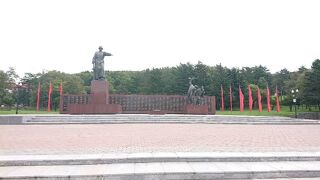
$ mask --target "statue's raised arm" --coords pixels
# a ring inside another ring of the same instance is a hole
[[[112,56],[112,54],[111,53],[103,52],[104,54],[104,56]]]

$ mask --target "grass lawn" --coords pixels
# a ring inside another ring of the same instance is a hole
[[[295,112],[286,111],[282,111],[278,113],[279,112],[273,111],[267,112],[267,110],[260,112],[258,110],[254,110],[251,112],[247,109],[243,111],[245,112],[241,112],[238,110],[230,112],[229,110],[222,112],[219,110],[217,110],[216,114],[219,115],[237,115],[254,116],[294,116],[295,114]]]
[[[275,109],[273,111],[269,112],[267,112],[267,109],[263,109],[262,113],[257,111],[259,110],[255,109],[251,112],[250,113],[249,109],[245,109],[244,112],[240,112],[239,109],[235,109],[231,112],[230,113],[229,109],[225,109],[224,113],[219,110],[217,110],[216,114],[219,115],[236,115],[255,116],[289,116],[293,117],[295,115],[294,108],[292,112],[291,113],[289,107],[285,106],[282,106],[281,108],[281,112],[277,113]],[[55,111],[48,112],[45,110],[41,111],[31,110],[25,110],[21,109],[18,114],[59,114],[59,110]],[[0,115],[12,114],[16,114],[16,110],[14,109],[10,109],[12,110],[0,110]],[[300,108],[301,109],[297,109],[297,113],[302,112],[309,112],[308,110]]]
[[[45,111],[27,110],[20,110],[19,109],[18,114],[59,114],[59,111],[53,111],[49,112]],[[0,115],[16,114],[16,110],[14,109],[10,109],[12,110],[0,110]]]
[[[219,110],[217,110],[216,114],[219,115],[238,115],[255,116],[288,116],[293,117],[295,114],[294,109],[293,107],[292,113],[290,110],[288,106],[281,106],[281,111],[278,113],[275,108],[273,111],[268,112],[267,109],[263,109],[262,112],[260,112],[256,109],[255,109],[251,112],[250,113],[249,109],[245,109],[244,112],[240,112],[239,109],[235,109],[235,111],[230,112],[229,108],[224,110],[226,111],[222,112]],[[305,112],[309,112],[308,110],[301,108],[299,109],[297,109],[297,113]]]

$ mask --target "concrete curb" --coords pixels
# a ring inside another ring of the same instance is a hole
[[[281,178],[303,178],[320,177],[320,164],[318,161],[314,162],[306,162],[302,161],[300,162],[210,162],[198,163],[194,162],[190,163],[184,162],[147,163],[110,164],[96,165],[82,165],[60,166],[30,166],[8,167],[0,167],[0,178],[3,179],[132,179],[136,180],[141,179],[246,179]]]
[[[320,161],[320,152],[266,152],[262,153],[258,152],[248,152],[244,153],[238,152],[154,152],[150,153],[120,153],[98,154],[70,155],[14,155],[0,156],[0,166],[32,166],[55,165],[85,165],[102,164],[125,163],[144,163],[167,162],[263,162],[286,161]]]
[[[218,115],[185,115],[173,114],[159,115],[137,114],[116,114],[114,115],[17,115],[13,116],[13,115],[0,116],[0,124],[4,124],[8,125],[13,124],[113,124],[136,123],[179,123],[192,124],[196,123],[213,124],[263,124],[268,125],[279,124],[290,125],[305,124],[320,125],[320,120],[315,120],[297,119],[285,117],[267,116],[232,116],[228,115],[224,116]]]
[[[320,178],[320,152],[216,152],[153,152],[151,153],[131,153],[127,154],[123,153],[103,154],[58,155],[30,155],[8,156],[0,156],[0,179],[75,179],[128,179],[132,180],[149,179],[255,179],[278,178]]]

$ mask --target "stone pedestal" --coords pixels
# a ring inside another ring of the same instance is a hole
[[[208,105],[198,105],[188,104],[185,106],[185,110],[186,114],[196,114],[207,115],[208,113]]]
[[[113,114],[122,113],[122,109],[121,105],[113,104],[70,104],[68,108],[70,114]]]
[[[91,104],[109,104],[109,85],[107,81],[98,80],[94,80],[92,81],[91,82],[91,90],[89,102]]]
[[[70,114],[112,114],[121,113],[122,111],[122,106],[117,104],[109,104],[109,86],[107,81],[103,80],[93,80],[91,83],[91,92],[89,96],[89,100],[88,104],[69,104],[68,110]]]

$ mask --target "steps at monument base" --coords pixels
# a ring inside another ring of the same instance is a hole
[[[54,123],[119,123],[223,123],[230,124],[228,123],[243,124],[251,124],[249,123],[258,124],[319,124],[319,120],[315,120],[297,119],[286,117],[264,116],[229,116],[207,115],[162,115],[132,114],[117,114],[113,115],[73,115],[39,116],[25,116],[23,122],[29,124]]]
[[[151,153],[120,153],[98,154],[74,155],[14,155],[0,156],[0,166],[31,166],[54,165],[86,165],[101,164],[124,163],[143,163],[166,162],[263,162],[286,161],[320,161],[320,152],[270,152],[258,153],[252,152],[248,153],[242,152],[175,152],[177,153],[169,152],[155,152]]]
[[[320,178],[320,152],[310,153],[293,152],[283,153],[231,153],[211,152],[209,153],[146,153],[124,154],[76,155],[58,155],[0,156],[0,160],[2,165],[9,162],[16,161],[15,165],[0,166],[0,179],[104,179],[187,179],[253,179],[276,178]],[[110,159],[109,163],[94,161],[100,159]],[[34,162],[42,162],[50,163],[48,164],[37,164]],[[59,165],[55,164],[57,161],[65,162]],[[71,164],[77,161],[83,163],[77,164]]]
[[[55,166],[41,166],[7,167],[0,167],[0,179],[48,179],[103,179],[132,179],[136,180],[143,179],[252,179],[275,178],[320,178],[320,162],[299,162],[295,163],[289,162],[270,162],[264,163],[258,162],[230,162],[226,163],[222,162],[192,163],[182,162],[174,163],[170,162],[168,163],[136,163],[114,164],[92,165]]]

